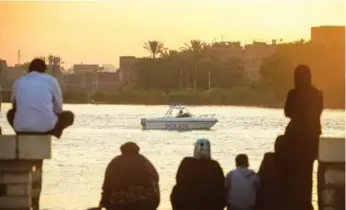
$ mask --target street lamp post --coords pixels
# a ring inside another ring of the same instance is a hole
[[[212,89],[211,88],[211,71],[209,68],[208,75],[208,90]]]

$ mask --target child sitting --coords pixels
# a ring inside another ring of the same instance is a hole
[[[227,206],[228,210],[250,210],[254,209],[256,200],[256,194],[259,187],[259,179],[257,175],[253,170],[249,169],[249,163],[247,155],[243,154],[238,154],[235,160],[237,168],[229,172],[226,177]]]

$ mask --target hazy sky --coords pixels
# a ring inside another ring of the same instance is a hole
[[[43,1],[37,2],[0,2],[0,58],[7,60],[9,64],[17,63],[17,50],[21,49],[21,62],[29,61],[35,56],[45,56],[50,53],[60,55],[68,67],[75,63],[84,63],[113,64],[118,67],[119,56],[124,55],[142,56],[148,54],[143,47],[143,43],[148,40],[161,40],[168,48],[177,49],[184,43],[192,39],[198,39],[210,42],[215,39],[220,40],[240,41],[244,43],[249,43],[253,40],[268,41],[281,38],[285,41],[303,38],[310,39],[310,27],[318,25],[345,25],[345,5],[344,0],[242,0],[207,1],[198,0],[192,1],[169,1],[165,0],[155,1],[136,0],[138,1],[110,1],[98,2],[94,1],[56,2]]]

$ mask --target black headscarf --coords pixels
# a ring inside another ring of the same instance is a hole
[[[294,78],[295,88],[300,89],[305,89],[311,87],[312,84],[311,79],[311,73],[309,67],[305,65],[298,65],[295,70],[294,74]]]
[[[139,154],[140,147],[139,149],[139,147],[136,143],[132,142],[128,142],[124,144],[120,147],[120,150],[123,155],[134,154]]]

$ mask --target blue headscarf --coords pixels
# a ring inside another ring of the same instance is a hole
[[[207,159],[211,159],[211,152],[210,143],[208,139],[203,138],[196,140],[194,151],[194,157],[200,159],[202,158]]]

